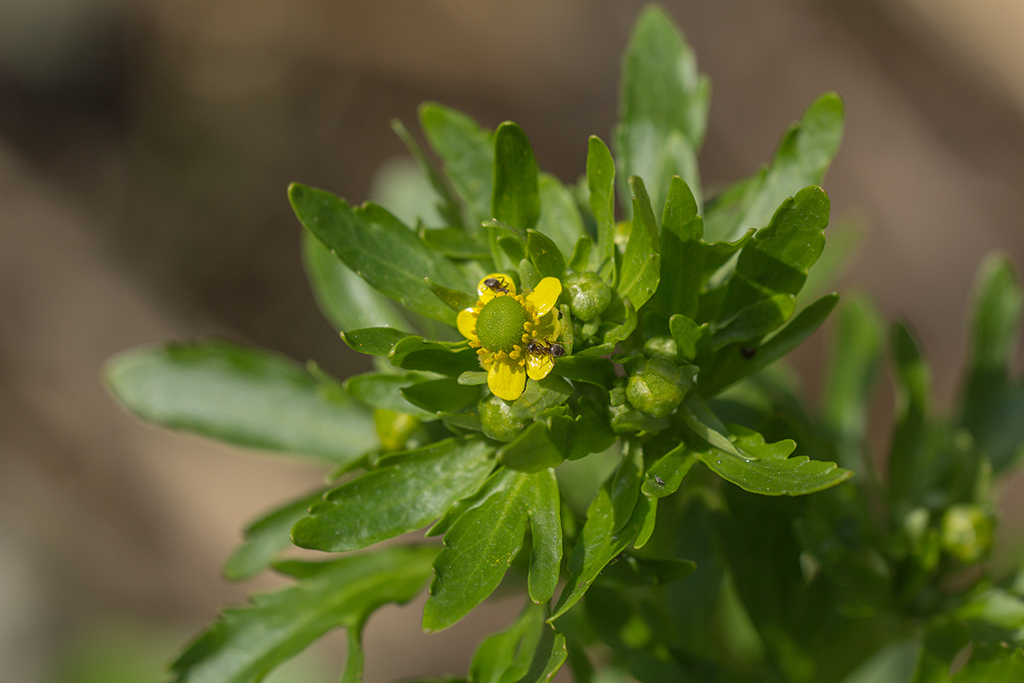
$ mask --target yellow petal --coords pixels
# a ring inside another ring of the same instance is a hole
[[[540,380],[545,378],[554,367],[554,361],[551,356],[540,354],[528,354],[527,359],[527,373],[529,377],[534,380]]]
[[[477,290],[479,297],[479,304],[485,303],[496,296],[502,290],[506,290],[507,294],[512,295],[516,295],[516,288],[511,278],[501,273],[492,273],[485,276],[478,284]],[[498,280],[497,289],[493,289],[485,284],[489,279],[493,279]]]
[[[533,305],[537,316],[542,316],[552,309],[556,302],[561,292],[562,287],[560,282],[557,278],[551,277],[544,277],[537,285],[533,291],[526,295],[526,299]]]
[[[505,400],[511,401],[517,399],[524,392],[527,377],[525,369],[518,362],[502,361],[496,360],[488,370],[488,385],[493,394]]]
[[[473,309],[464,309],[457,314],[457,327],[460,333],[465,337],[473,341],[478,341],[476,330],[476,318],[473,314]]]

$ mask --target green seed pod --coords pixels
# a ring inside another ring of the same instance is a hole
[[[513,440],[531,421],[527,419],[517,418],[512,415],[510,404],[496,396],[490,395],[479,402],[478,409],[484,434],[493,439],[507,443]]]
[[[672,361],[662,358],[655,358],[638,364],[629,379],[626,391],[627,398],[633,406],[644,413],[659,418],[667,417],[683,400],[687,392],[693,385],[692,376],[686,374],[682,368]]]
[[[943,550],[965,564],[977,562],[986,556],[992,547],[995,523],[991,515],[975,504],[956,504],[948,508],[943,515],[941,526],[941,541]]]
[[[564,281],[565,290],[568,294],[573,316],[584,321],[591,320],[605,310],[611,302],[611,291],[607,284],[603,282],[597,274],[590,272],[581,272],[567,275]]]

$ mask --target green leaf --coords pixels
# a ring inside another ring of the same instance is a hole
[[[539,177],[540,214],[535,229],[553,240],[562,254],[573,254],[575,246],[580,239],[586,237],[583,220],[575,198],[570,190],[563,185],[557,178],[549,174],[541,173]],[[586,258],[582,263],[585,267]]]
[[[534,551],[531,559],[530,574],[539,573],[541,578],[530,580],[531,598],[536,602],[543,602],[550,598],[556,586],[561,553],[561,527],[559,521],[557,483],[552,470],[529,474],[502,469],[488,481],[489,493],[476,506],[467,510],[452,524],[444,538],[444,547],[434,563],[435,577],[430,586],[430,596],[424,608],[423,627],[427,632],[441,630],[457,622],[493,592],[522,546],[528,521],[532,525],[534,536]],[[540,525],[536,521],[538,517],[544,520]]]
[[[868,402],[878,375],[885,331],[880,316],[866,299],[857,298],[847,302],[840,311],[829,374],[824,402],[823,416],[834,436],[836,453],[840,466],[859,471],[864,466],[863,458],[868,412]]]
[[[713,240],[733,239],[751,227],[759,228],[765,224],[782,201],[802,188],[820,183],[837,150],[841,139],[844,119],[844,104],[837,93],[825,93],[809,107],[798,124],[790,128],[781,141],[767,172],[762,171],[722,195],[729,200],[710,202],[705,217],[706,234]]]
[[[355,550],[427,525],[459,500],[474,493],[482,484],[493,467],[493,447],[477,437],[442,440],[422,448],[382,458],[375,469],[328,492],[323,501],[312,507],[309,516],[297,522],[291,531],[295,544],[301,547],[332,552]]]
[[[375,553],[359,555],[322,563],[289,562],[278,565],[280,570],[299,579],[299,585],[276,592],[254,596],[250,607],[226,610],[212,627],[202,634],[180,655],[170,669],[177,683],[248,683],[261,678],[280,663],[296,655],[321,636],[339,626],[359,631],[370,614],[387,603],[406,603],[418,593],[429,575],[430,564],[437,552],[435,547],[396,546]]]
[[[698,360],[701,369],[698,379],[698,392],[705,397],[712,397],[739,380],[761,370],[782,357],[798,346],[820,327],[840,299],[837,294],[829,294],[819,299],[791,319],[787,325],[770,337],[759,346],[730,345],[720,349],[710,361]]]
[[[625,312],[625,318],[621,324],[608,330],[605,335],[603,345],[613,345],[626,339],[633,333],[637,326],[638,322],[638,315],[631,301],[628,298],[623,301]]]
[[[639,494],[642,471],[642,453],[639,447],[632,445],[620,465],[604,484],[588,508],[586,521],[568,562],[569,577],[549,621],[556,619],[567,611],[583,596],[601,571],[635,539],[643,526],[651,506],[651,499]]]
[[[419,237],[427,247],[453,259],[486,259],[491,257],[489,248],[486,243],[478,241],[461,229],[455,228],[424,228],[419,230]]]
[[[449,287],[465,290],[471,289],[468,279],[453,263],[425,246],[413,232],[385,210],[373,204],[367,204],[354,210],[343,200],[328,192],[293,183],[289,188],[289,197],[296,214],[305,227],[350,268],[366,280],[371,286],[412,310],[429,318],[454,325],[455,314],[432,294],[423,284],[424,277]]]
[[[391,124],[392,130],[397,134],[413,157],[417,165],[423,174],[429,181],[431,186],[437,194],[440,201],[436,206],[438,214],[450,225],[461,225],[462,219],[459,206],[452,193],[443,175],[438,172],[428,160],[412,136],[399,119],[392,119]]]
[[[373,408],[409,414],[422,419],[432,419],[434,414],[411,403],[402,395],[401,390],[425,379],[421,376],[406,374],[378,373],[371,372],[353,376],[345,381],[344,386],[348,393],[361,402]]]
[[[697,357],[698,345],[709,329],[708,324],[700,325],[690,318],[681,314],[675,314],[669,320],[670,332],[677,346],[677,354],[680,359],[688,362],[692,361]]]
[[[302,231],[303,262],[311,287],[320,310],[336,330],[341,331],[375,327],[390,327],[400,329],[413,329],[411,325],[391,300],[371,287],[337,258],[307,230]]]
[[[690,575],[696,568],[696,564],[691,561],[673,558],[663,559],[638,558],[631,555],[626,556],[608,566],[601,572],[599,580],[601,585],[625,588],[660,586],[677,581]]]
[[[705,425],[701,438],[709,442],[706,447],[690,444],[697,456],[706,466],[724,479],[750,492],[775,496],[781,495],[798,496],[830,488],[851,477],[853,472],[838,467],[835,463],[812,460],[805,456],[789,457],[797,445],[791,439],[768,444],[759,433],[737,425],[728,427],[735,442],[718,425]],[[730,439],[730,449],[722,448],[721,438]]]
[[[349,332],[341,332],[341,338],[352,350],[365,354],[379,356],[386,356],[391,352],[395,344],[411,334],[397,329],[386,327],[373,327],[353,330]]]
[[[582,235],[576,243],[571,252],[570,260],[568,266],[571,270],[582,271],[586,269],[590,259],[592,244],[590,237],[586,235]]]
[[[697,204],[690,190],[681,178],[674,176],[670,183],[662,220],[662,229],[660,239],[661,250],[660,279],[654,302],[660,311],[667,315],[679,313],[691,318],[696,315],[698,295],[702,282],[706,249],[701,240],[703,233],[703,222],[697,211]]]
[[[503,632],[490,636],[481,643],[474,655],[470,668],[470,682],[475,683],[537,683],[549,681],[567,657],[565,638],[545,622],[546,610],[543,606],[529,605],[511,626]]]
[[[491,207],[494,159],[494,136],[464,114],[435,103],[425,103],[419,110],[421,126],[431,146],[441,159],[446,174],[458,194],[466,204],[468,215],[467,226],[472,234],[484,220],[492,217]]]
[[[824,247],[825,240],[823,232],[829,221],[830,203],[827,195],[820,187],[809,187],[803,189],[793,197],[783,202],[773,216],[768,226],[758,231],[750,242],[740,251],[734,273],[730,279],[721,310],[725,312],[735,311],[772,296],[781,294],[795,296],[803,286],[810,268],[818,259]]]
[[[244,532],[244,543],[235,549],[227,561],[223,571],[224,577],[230,581],[242,581],[253,577],[267,569],[283,550],[291,547],[290,530],[294,523],[306,515],[309,507],[321,499],[325,491],[319,489],[313,493],[291,501],[277,507],[247,526]]]
[[[494,182],[491,215],[498,220],[524,230],[533,229],[540,215],[540,201],[538,187],[538,170],[533,151],[523,130],[515,123],[507,121],[498,126],[495,136]]]
[[[462,291],[449,288],[434,282],[428,278],[424,278],[424,282],[427,287],[440,301],[453,310],[457,312],[474,306],[476,302],[476,298]]]
[[[986,260],[978,274],[970,339],[970,361],[959,422],[970,430],[979,447],[990,459],[995,470],[999,471],[1015,461],[1024,437],[1024,422],[1019,417],[1024,406],[1024,383],[1011,382],[1010,369],[1014,359],[1019,334],[1024,297],[1010,261],[1006,256],[998,255]]]
[[[575,381],[579,381],[604,387],[610,387],[616,376],[614,364],[606,358],[578,356],[565,356],[556,362],[553,370],[555,374]]]
[[[631,301],[636,311],[640,310],[658,288],[660,273],[660,253],[659,228],[651,207],[642,179],[633,175],[628,181],[633,194],[633,225],[623,258],[621,271],[617,289],[621,297]]]
[[[426,371],[456,377],[465,372],[479,371],[479,359],[474,350],[466,348],[457,350],[446,344],[437,342],[427,341],[417,336],[408,336],[395,344],[388,356],[390,363],[394,366],[409,370]]]
[[[370,412],[339,390],[326,394],[305,368],[286,357],[266,351],[246,348],[221,339],[202,342],[133,349],[114,356],[105,367],[105,381],[119,401],[139,418],[168,427],[193,432],[241,446],[313,456],[338,465],[352,462],[379,445]]]
[[[552,441],[545,424],[541,422],[535,422],[520,433],[513,441],[500,447],[497,452],[497,458],[500,463],[511,469],[528,473],[534,473],[555,467],[565,460],[564,456]]]
[[[565,259],[555,242],[545,235],[535,230],[527,230],[527,250],[540,275],[544,277],[548,276],[562,278],[565,273]]]
[[[413,404],[432,413],[453,413],[472,403],[476,403],[480,397],[480,390],[474,386],[460,384],[456,377],[446,377],[413,384],[400,389],[401,394]]]
[[[599,273],[604,280],[610,284],[615,281],[615,252],[614,233],[615,229],[614,196],[615,164],[610,151],[603,141],[596,136],[591,136],[589,140],[586,167],[590,207],[597,224],[597,248],[591,252],[592,270]]]
[[[511,413],[514,418],[531,418],[547,409],[560,405],[566,402],[573,392],[573,387],[564,379],[552,374],[539,381],[529,380],[522,395],[512,403]]]
[[[1024,650],[1019,647],[1012,647],[1004,643],[995,644],[985,643],[975,643],[972,650],[971,657],[961,670],[950,679],[955,683],[1016,683],[1024,679]]]
[[[617,151],[624,177],[636,175],[648,181],[654,206],[662,206],[670,177],[680,175],[699,197],[700,183],[696,165],[696,154],[703,142],[710,96],[710,85],[707,78],[699,75],[694,54],[678,29],[662,9],[649,5],[637,22],[624,58],[619,110],[620,120],[615,132]]]
[[[790,294],[777,294],[768,298],[759,300],[737,310],[735,314],[723,321],[716,327],[711,336],[712,349],[717,350],[726,345],[750,341],[757,341],[783,324],[794,312],[797,298]]]
[[[888,469],[890,494],[892,502],[912,504],[917,493],[922,492],[929,482],[921,480],[929,465],[925,461],[928,451],[926,442],[928,401],[930,390],[930,372],[908,330],[903,325],[896,323],[892,329],[892,346],[896,369],[896,420],[892,434]]]
[[[671,450],[652,465],[646,474],[642,487],[642,494],[656,498],[665,497],[675,492],[679,487],[683,479],[697,459],[697,454],[689,449],[684,443]]]

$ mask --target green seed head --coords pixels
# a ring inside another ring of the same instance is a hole
[[[520,343],[525,330],[523,325],[530,320],[530,315],[522,304],[512,296],[498,296],[486,303],[478,315],[476,327],[476,332],[482,346],[491,351],[500,351],[511,352],[516,344]]]

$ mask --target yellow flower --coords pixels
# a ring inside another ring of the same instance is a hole
[[[563,287],[557,278],[547,277],[541,280],[533,290],[522,295],[517,293],[514,284],[509,277],[495,272],[482,279],[477,288],[479,298],[474,306],[460,311],[457,318],[457,328],[477,351],[481,366],[488,372],[488,386],[495,395],[505,400],[515,400],[524,392],[527,376],[537,381],[546,377],[554,366],[554,357],[560,354],[561,346],[551,344],[558,338],[561,328],[558,312],[554,307]]]

